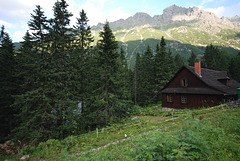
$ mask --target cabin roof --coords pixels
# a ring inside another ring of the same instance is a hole
[[[202,94],[218,94],[233,95],[237,94],[237,90],[236,89],[240,87],[240,83],[234,80],[229,78],[226,71],[218,71],[205,68],[201,68],[201,74],[200,76],[197,72],[196,74],[194,67],[188,66],[183,66],[175,75],[163,89],[161,92],[164,93],[172,93],[177,92],[175,93]],[[169,83],[180,73],[180,71],[184,70],[184,69],[188,70],[204,83],[207,87],[199,88],[190,87],[184,88],[167,88]],[[228,86],[219,81],[222,80],[230,80],[229,86]]]

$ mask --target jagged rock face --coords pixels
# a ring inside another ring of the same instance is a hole
[[[240,23],[240,17],[236,15],[236,16],[230,18],[226,18],[230,21],[233,22]]]
[[[137,13],[133,16],[128,18],[125,20],[122,19],[111,23],[110,24],[113,30],[126,29],[134,28],[135,27],[139,26],[148,25],[156,27],[160,27],[164,29],[170,25],[185,25],[194,26],[200,30],[203,31],[213,34],[217,34],[218,33],[223,29],[239,29],[240,27],[240,17],[236,16],[232,18],[219,18],[214,14],[210,12],[202,10],[196,7],[191,7],[187,8],[181,7],[174,5],[172,5],[163,10],[163,14],[161,15],[157,15],[153,17],[145,13]],[[94,26],[93,29],[98,29],[102,28],[103,24],[99,24],[98,26]]]

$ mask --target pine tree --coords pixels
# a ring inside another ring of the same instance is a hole
[[[184,62],[182,58],[179,54],[177,54],[174,59],[176,67],[177,67],[177,70],[181,68],[184,64]]]
[[[119,64],[118,70],[116,74],[116,87],[117,91],[118,99],[123,100],[123,103],[125,103],[121,106],[125,106],[127,103],[130,106],[132,104],[131,99],[131,90],[130,77],[130,73],[128,68],[127,61],[125,57],[124,51],[121,47],[118,60],[118,64]]]
[[[68,5],[65,0],[61,0],[59,1],[57,0],[54,5],[53,8],[54,14],[54,18],[52,19],[50,19],[50,28],[49,33],[50,31],[49,38],[52,42],[51,47],[51,53],[56,56],[58,57],[61,56],[60,52],[61,53],[65,52],[66,50],[70,50],[71,48],[71,44],[73,40],[73,36],[71,33],[72,29],[68,27],[70,23],[70,17],[73,15],[67,9]],[[57,55],[54,54],[58,53],[57,54]]]
[[[134,104],[137,105],[138,105],[139,95],[138,89],[139,85],[140,77],[141,77],[140,75],[142,67],[140,58],[140,54],[138,52],[136,56],[136,61],[134,71],[134,77],[133,88],[133,92]]]
[[[35,47],[36,44],[29,32],[27,31],[23,39],[22,46],[19,52],[16,57],[17,61],[17,67],[15,75],[18,81],[19,85],[19,91],[15,97],[15,101],[12,106],[19,112],[17,117],[19,124],[13,131],[12,135],[16,140],[20,140],[24,142],[29,142],[36,143],[47,139],[53,136],[51,129],[51,125],[53,122],[53,120],[49,118],[55,117],[54,116],[51,111],[51,108],[48,102],[47,91],[45,91],[45,77],[44,75],[45,71],[43,67],[42,61],[43,57],[38,52]]]
[[[193,51],[191,51],[191,55],[189,59],[188,60],[188,65],[190,66],[194,66],[194,64],[196,60],[197,57]]]
[[[0,127],[1,131],[0,138],[0,142],[3,142],[6,138],[7,136],[13,128],[14,124],[13,119],[14,111],[11,106],[14,100],[13,96],[16,89],[15,90],[14,73],[15,65],[14,50],[14,46],[9,36],[5,31],[5,30],[4,26],[1,27],[0,38],[0,89],[0,94],[1,92],[0,99]]]
[[[231,57],[227,52],[219,50],[216,46],[215,48],[211,43],[210,45],[206,47],[204,55],[204,63],[205,67],[210,68],[208,69],[219,70],[228,70],[231,59]]]
[[[125,88],[119,86],[126,83],[120,79],[120,75],[125,75],[122,72],[124,68],[121,68],[121,60],[118,51],[118,45],[112,32],[109,26],[109,23],[105,23],[104,27],[102,32],[100,32],[100,39],[97,45],[97,49],[95,50],[95,54],[91,60],[91,66],[88,77],[93,79],[89,79],[88,92],[89,92],[86,101],[87,110],[85,114],[88,120],[92,120],[89,126],[93,127],[108,124],[108,122],[114,118],[119,117],[123,115],[127,112],[128,108],[127,97]]]
[[[80,17],[81,18],[77,18],[77,24],[78,25],[74,26],[74,30],[75,34],[77,37],[76,41],[77,40],[76,44],[78,47],[79,51],[83,54],[87,53],[86,52],[86,49],[88,49],[93,41],[93,38],[91,33],[91,29],[89,25],[88,26],[88,21],[89,21],[87,16],[84,10],[83,10],[79,13]]]
[[[160,48],[156,54],[155,58],[156,74],[156,82],[157,80],[156,90],[158,91],[165,86],[167,82],[171,79],[174,74],[175,70],[174,61],[171,55],[171,51],[169,50],[167,53],[166,49],[166,45],[164,37],[162,37],[160,44]]]
[[[216,63],[217,55],[219,54],[219,50],[211,44],[208,46],[206,46],[204,55],[203,60],[204,58],[204,66],[207,68],[212,69],[216,69],[216,65],[217,61]]]
[[[139,84],[138,90],[141,96],[140,97],[139,101],[138,101],[140,105],[148,105],[154,102],[155,92],[154,86],[155,81],[155,77],[154,69],[155,65],[154,62],[154,58],[153,53],[150,47],[151,46],[148,46],[146,51],[143,55],[142,60],[142,65],[141,76]]]
[[[26,34],[22,50],[25,60],[25,71],[22,72],[24,83],[22,84],[23,92],[17,96],[14,106],[20,110],[18,117],[21,122],[19,127],[15,129],[15,136],[16,138],[26,142],[36,142],[49,139],[50,138],[62,138],[73,132],[79,131],[79,129],[76,125],[80,112],[78,108],[79,94],[77,90],[77,84],[73,63],[74,57],[72,56],[71,49],[72,35],[68,33],[70,30],[68,27],[70,20],[71,13],[67,12],[67,5],[66,1],[62,0],[56,2],[54,6],[54,17],[51,21],[51,25],[49,29],[51,32],[45,37],[43,37],[43,43],[51,38],[50,47],[47,51],[51,53],[45,53],[43,58],[36,49],[36,36],[32,36],[28,33]],[[37,22],[34,19],[30,22]],[[29,72],[29,74],[24,74],[24,72]],[[34,48],[29,49],[30,45]],[[32,23],[29,23],[31,29]],[[28,132],[28,136],[24,134]]]
[[[239,82],[240,82],[240,69],[239,71],[240,67],[240,52],[234,57],[233,57],[230,63],[229,70],[229,74],[230,72],[231,77]]]
[[[44,16],[44,12],[43,12],[41,7],[39,6],[41,5],[37,5],[35,10],[34,11],[33,10],[34,14],[31,14],[32,19],[28,22],[28,27],[29,25],[31,32],[32,30],[32,41],[34,41],[35,42],[34,47],[37,49],[35,50],[40,50],[42,54],[43,57],[44,55],[44,49],[46,45],[45,44],[48,27],[47,24],[48,23],[47,18],[48,17]]]

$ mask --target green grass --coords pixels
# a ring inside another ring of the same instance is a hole
[[[26,154],[30,155],[30,159],[59,160],[159,160],[237,160],[240,156],[240,108],[228,108],[228,105],[199,109],[195,110],[191,109],[168,111],[163,111],[160,104],[143,108],[136,106],[131,111],[132,117],[124,120],[120,123],[111,124],[111,126],[100,129],[78,136],[70,136],[62,140],[51,139],[36,146],[27,146],[22,150],[21,154],[5,157],[1,156],[0,160],[18,160],[22,155]],[[114,145],[110,145],[106,148],[102,148],[98,151],[94,151],[88,152],[92,149],[100,147],[112,142],[125,138],[125,134],[131,139]]]

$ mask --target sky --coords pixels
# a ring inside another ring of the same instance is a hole
[[[89,19],[89,23],[91,26],[96,25],[100,22],[103,23],[107,21],[111,22],[120,19],[125,19],[133,15],[138,12],[143,12],[147,13],[152,16],[157,15],[161,15],[166,7],[176,4],[177,6],[186,7],[192,7],[194,6],[204,10],[210,11],[214,13],[219,17],[232,17],[236,15],[240,16],[240,0],[66,0],[69,5],[68,10],[74,15],[71,18],[71,26],[76,24],[76,17],[79,17],[79,12],[84,9]],[[53,18],[53,6],[56,0],[0,0],[0,26],[4,25],[6,30],[10,35],[13,42],[17,42],[21,41],[27,30],[29,29],[27,24],[31,17],[30,15],[36,7],[36,5],[40,5],[48,19]]]

